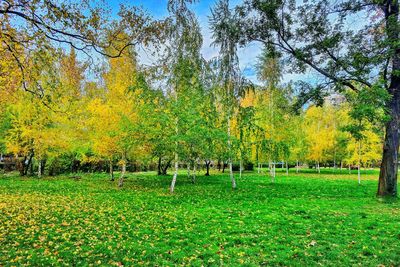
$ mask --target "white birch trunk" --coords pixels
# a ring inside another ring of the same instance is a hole
[[[173,177],[170,188],[170,192],[173,193],[174,191],[175,186],[177,178],[179,166],[178,159],[179,161],[178,154],[179,153],[175,152],[175,168],[174,172]]]
[[[232,188],[235,189],[236,187],[236,183],[233,172],[232,160],[231,153],[231,128],[230,117],[228,114],[228,120],[227,124],[228,124],[227,130],[228,138],[228,148],[229,154],[228,161],[230,174],[230,178],[232,183]]]
[[[243,171],[242,163],[242,159],[240,159],[240,173],[239,177],[241,180],[242,176],[242,169]]]
[[[288,162],[286,160],[286,174],[288,177],[289,173]]]
[[[42,175],[42,163],[40,159],[38,161],[38,177],[40,178]]]
[[[272,163],[270,160],[268,164],[269,166],[269,172],[271,178],[273,175],[273,168]]]
[[[188,163],[187,166],[187,174],[189,180],[191,176],[190,173],[190,163]]]
[[[195,183],[196,181],[196,172],[197,162],[194,162],[193,170],[192,179],[192,183]]]
[[[271,179],[272,177],[271,182],[274,183],[275,183],[276,169],[275,163],[276,162],[272,163],[272,174]]]
[[[361,160],[361,141],[359,141],[358,146],[358,183],[360,186],[361,182],[360,166]]]
[[[122,161],[122,165],[120,177],[118,183],[118,187],[122,187],[124,182],[124,178],[126,171],[126,157],[124,152],[123,154]]]

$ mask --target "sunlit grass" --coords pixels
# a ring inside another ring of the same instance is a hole
[[[115,182],[110,182],[106,174],[84,174],[80,180],[73,180],[67,176],[52,178],[19,178],[13,175],[3,176],[0,180],[0,265],[83,265],[87,264],[122,265],[228,265],[314,265],[318,264],[336,266],[359,264],[365,266],[400,265],[400,203],[396,201],[380,201],[375,197],[378,172],[374,171],[362,175],[362,185],[358,186],[356,173],[331,174],[329,170],[322,170],[321,174],[306,170],[297,175],[292,170],[288,176],[279,170],[275,185],[266,174],[246,173],[238,181],[238,189],[232,191],[228,174],[213,173],[211,177],[199,176],[196,184],[192,184],[183,171],[178,178],[176,191],[172,196],[168,191],[171,176],[158,177],[153,173],[129,174],[123,189],[119,190]]]

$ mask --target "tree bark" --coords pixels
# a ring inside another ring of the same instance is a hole
[[[192,183],[195,184],[196,182],[196,172],[197,160],[193,162],[193,168],[192,179]]]
[[[391,113],[392,117],[386,126],[386,131],[384,143],[382,160],[380,170],[378,189],[377,196],[397,196],[397,183],[398,161],[399,132],[399,121],[398,117],[399,109],[399,100],[394,101],[394,99],[392,99],[391,107],[392,109]]]
[[[162,162],[162,158],[160,157],[159,156],[157,170],[158,170],[157,173],[157,175],[161,175],[162,173],[161,166]]]
[[[240,159],[240,164],[239,169],[240,167],[240,173],[239,178],[242,178],[242,172],[243,168],[242,163],[242,159]]]
[[[205,160],[206,169],[206,173],[205,176],[210,176],[209,171],[210,166],[211,162],[210,160]]]
[[[228,161],[229,165],[230,177],[232,185],[232,188],[235,189],[236,187],[236,183],[233,172],[232,159],[231,150],[231,129],[230,116],[228,116],[228,120],[227,124],[228,124],[227,128],[228,138],[228,148],[229,154]]]
[[[274,183],[275,183],[276,171],[276,165],[274,161],[272,164],[272,173],[271,182]]]
[[[361,142],[359,139],[358,144],[358,183],[360,186],[361,182],[361,175],[360,171],[361,157]]]
[[[179,166],[178,159],[179,161],[178,154],[179,153],[175,152],[175,169],[172,181],[171,180],[170,192],[173,193],[174,191],[175,186],[178,173]]]
[[[386,32],[390,47],[393,53],[392,61],[391,63],[392,67],[390,83],[388,91],[391,96],[391,98],[387,106],[389,110],[391,118],[386,124],[386,131],[383,150],[382,160],[380,170],[378,189],[377,196],[397,196],[397,183],[398,161],[399,135],[400,97],[400,49],[398,44],[400,35],[399,22],[399,2],[388,0],[380,6],[385,14],[386,26]]]
[[[122,159],[122,164],[120,177],[118,183],[118,187],[122,188],[121,187],[123,186],[125,173],[126,173],[126,157],[124,152]]]
[[[188,163],[187,166],[187,174],[189,180],[191,178],[190,169],[190,163]]]
[[[42,162],[39,158],[38,163],[38,177],[41,178],[42,174]]]
[[[167,169],[170,167],[171,163],[172,160],[169,160],[164,166],[163,168],[162,166],[162,175],[167,175]]]

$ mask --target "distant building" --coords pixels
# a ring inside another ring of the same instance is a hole
[[[334,106],[338,106],[343,103],[346,102],[346,98],[342,95],[338,93],[334,93],[326,97],[325,98],[325,102],[332,104]]]

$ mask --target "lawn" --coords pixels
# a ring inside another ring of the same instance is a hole
[[[377,172],[371,171],[363,175],[362,185],[358,186],[355,171],[351,176],[345,171],[341,174],[323,170],[322,175],[309,172],[300,175],[279,173],[274,185],[266,175],[248,172],[238,181],[238,189],[232,192],[228,175],[213,173],[211,177],[200,176],[194,186],[183,173],[179,176],[175,193],[171,195],[168,191],[171,176],[158,177],[153,173],[142,173],[128,174],[124,189],[118,190],[115,182],[109,182],[106,174],[87,174],[77,181],[66,176],[53,178],[21,178],[11,175],[0,175],[0,266],[25,265],[73,265],[77,266],[94,265],[153,265],[171,266],[176,265],[207,266],[216,265],[237,266],[281,265],[288,266],[304,265],[345,266],[352,265],[375,266],[400,266],[400,202],[393,200],[380,200],[375,197],[377,186]]]

